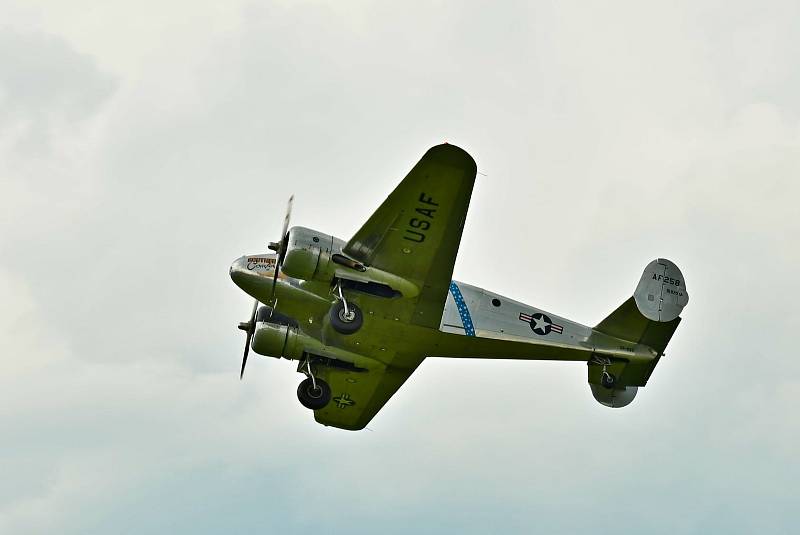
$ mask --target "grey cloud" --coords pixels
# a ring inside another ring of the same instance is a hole
[[[19,31],[7,27],[0,30],[0,74],[0,132],[7,134],[20,127],[24,132],[20,141],[29,144],[48,145],[50,129],[63,124],[72,125],[87,118],[96,112],[101,104],[108,100],[115,87],[114,78],[100,70],[90,56],[77,52],[62,37],[37,31]]]

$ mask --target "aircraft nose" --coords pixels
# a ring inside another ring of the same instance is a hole
[[[243,256],[235,260],[231,265],[229,269],[229,274],[234,283],[251,296],[262,295],[266,291],[272,292],[273,277],[275,270],[275,255],[263,254],[249,255]]]
[[[231,265],[229,269],[229,274],[234,283],[238,286],[241,286],[247,276],[246,261],[246,257],[243,256],[235,260]]]

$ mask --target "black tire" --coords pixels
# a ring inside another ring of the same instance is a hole
[[[323,408],[330,402],[331,396],[331,390],[328,384],[320,379],[316,379],[316,390],[311,378],[307,378],[298,385],[297,394],[300,403],[305,407],[312,410],[318,410]]]
[[[345,316],[344,305],[343,301],[337,301],[331,309],[329,315],[331,324],[336,331],[344,335],[352,334],[359,330],[363,323],[363,315],[359,307],[352,303],[348,303],[348,311],[351,317],[349,318]]]
[[[616,377],[612,374],[606,373],[608,372],[603,372],[601,378],[601,382],[602,386],[608,389],[612,389],[616,383]]]

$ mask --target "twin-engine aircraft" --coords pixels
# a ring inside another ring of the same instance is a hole
[[[663,258],[648,263],[632,297],[593,328],[451,278],[477,170],[475,161],[465,150],[445,143],[430,149],[349,242],[305,227],[288,228],[291,198],[280,241],[269,245],[273,253],[246,255],[233,262],[229,275],[238,286],[256,300],[249,321],[238,325],[247,335],[240,376],[242,378],[250,348],[261,355],[298,361],[297,371],[306,376],[296,391],[301,404],[314,411],[316,422],[348,430],[363,429],[427,356],[505,359],[578,361],[587,363],[589,387],[596,400],[609,407],[622,407],[631,403],[639,387],[646,384],[680,321],[679,315],[689,300],[684,279],[676,265]]]

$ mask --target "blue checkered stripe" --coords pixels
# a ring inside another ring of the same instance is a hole
[[[468,308],[459,288],[455,282],[451,281],[449,288],[458,309],[461,320],[467,336],[476,336],[475,331]]]

